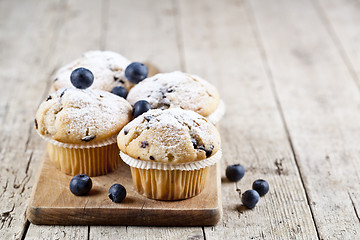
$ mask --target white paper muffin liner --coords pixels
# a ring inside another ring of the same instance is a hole
[[[132,167],[141,169],[150,170],[148,169],[167,170],[179,170],[190,171],[197,170],[208,167],[213,165],[221,159],[222,155],[222,151],[220,148],[214,155],[210,157],[203,160],[193,162],[183,163],[169,163],[150,161],[146,161],[133,158],[126,154],[120,151],[120,156],[125,163]]]
[[[42,135],[37,131],[37,132],[41,138],[48,142],[58,147],[73,149],[93,148],[101,147],[109,145],[115,143],[117,140],[117,134],[114,135],[110,137],[100,141],[97,141],[93,143],[88,142],[84,143],[73,144],[67,143],[63,143],[55,140],[50,137],[49,137]]]
[[[206,117],[213,125],[217,124],[224,115],[226,110],[225,104],[223,100],[220,100],[219,104],[216,110],[212,113]]]

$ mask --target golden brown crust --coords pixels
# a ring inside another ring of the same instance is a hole
[[[220,137],[216,127],[205,118],[198,114],[192,111],[183,110],[179,108],[172,108],[165,110],[150,110],[126,125],[118,135],[118,145],[121,151],[134,158],[141,160],[174,163],[181,163],[201,160],[209,157],[215,154],[220,149]]]
[[[83,67],[91,70],[94,76],[94,82],[90,88],[95,89],[99,89],[110,92],[115,86],[121,86],[125,88],[129,91],[134,84],[127,80],[125,76],[124,72],[127,66],[131,63],[129,60],[117,53],[109,51],[89,51],[84,53],[81,57],[73,61],[62,67],[56,72],[52,78],[53,82],[52,88],[52,92],[60,89],[66,87],[71,87],[70,76],[72,71],[79,67]]]
[[[205,117],[214,112],[219,104],[220,98],[218,92],[214,86],[197,76],[184,73],[182,72],[177,71],[169,73],[162,73],[146,79],[135,86],[131,89],[127,98],[131,105],[133,105],[140,100],[145,100],[149,102],[153,109],[165,109],[177,107],[187,110],[191,110],[196,112]]]
[[[36,123],[37,131],[42,135],[50,137],[54,140],[65,143],[84,143],[89,142],[93,143],[110,137],[119,132],[125,124],[131,120],[131,106],[126,100],[111,93],[100,90],[95,90],[89,89],[83,90],[72,88],[63,89],[51,94],[40,106],[36,114]]]

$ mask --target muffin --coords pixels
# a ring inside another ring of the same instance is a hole
[[[95,89],[78,89],[74,87],[61,89],[49,95],[45,101],[40,105],[35,117],[35,127],[40,136],[48,142],[47,147],[50,159],[58,169],[69,175],[84,174],[91,176],[96,176],[105,174],[117,168],[120,162],[119,154],[119,150],[116,144],[116,137],[119,132],[131,119],[131,105],[124,99],[106,91]]]
[[[131,62],[127,59],[121,55],[117,53],[109,51],[89,51],[84,53],[81,57],[75,60],[61,68],[55,73],[53,77],[53,81],[52,90],[56,91],[62,88],[71,86],[70,77],[71,72],[77,68],[82,67],[86,68],[91,70],[94,75],[94,82],[91,88],[94,89],[99,89],[110,92],[114,87],[121,86],[125,88],[128,91],[134,84],[127,80],[125,76],[125,69]]]
[[[132,121],[124,127],[118,135],[117,142],[120,149],[120,153],[122,160],[130,166],[135,189],[140,193],[151,199],[164,200],[177,200],[190,198],[197,195],[204,189],[208,176],[210,166],[214,164],[221,158],[220,141],[220,137],[218,132],[214,125],[205,118],[195,112],[178,108],[172,108],[164,110],[156,109],[147,111]]]
[[[166,109],[175,107],[179,107],[186,110],[192,110],[203,116],[208,118],[213,124],[217,123],[223,115],[225,111],[225,105],[220,99],[219,94],[215,87],[198,76],[192,75],[178,71],[158,74],[151,77],[147,78],[132,88],[127,96],[127,100],[133,105],[140,100],[144,100],[148,101],[153,109]]]

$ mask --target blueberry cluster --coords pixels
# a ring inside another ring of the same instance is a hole
[[[262,179],[257,179],[259,180],[254,181],[252,186],[252,190],[248,190],[243,193],[241,197],[242,204],[246,207],[250,209],[254,208],[258,202],[260,198],[260,196],[264,196],[269,190],[269,186],[268,182]],[[238,164],[234,164],[236,165],[231,165],[226,168],[226,173],[225,171],[226,176],[229,180],[233,182],[237,182],[241,180],[245,174],[245,169],[242,165]]]
[[[71,179],[69,187],[70,187],[70,191],[75,195],[78,196],[83,196],[89,193],[92,187],[92,181],[90,177],[85,174],[81,174],[75,176]],[[114,184],[110,187],[108,195],[110,199],[114,202],[118,203],[122,202],[125,198],[127,193],[125,187],[120,184],[115,183],[117,184]]]
[[[85,89],[90,87],[93,83],[94,77],[91,71],[85,68],[76,68],[71,74],[70,78],[71,82],[76,88],[81,89]],[[136,62],[132,62],[125,70],[125,75],[127,79],[131,82],[136,84],[140,82],[145,79],[148,75],[148,69],[146,65],[142,63]],[[137,101],[133,107],[132,116],[136,117],[147,111],[151,109],[150,103],[144,100],[139,100],[141,101]],[[117,86],[112,89],[111,93],[112,93],[118,96],[126,99],[128,92],[123,86]]]
[[[148,69],[146,65],[142,63],[138,62],[132,62],[125,70],[125,77],[131,82],[135,84],[137,84],[143,80],[148,76]],[[134,104],[132,114],[135,118],[136,117],[147,111],[151,109],[151,105],[146,101],[145,100],[141,100],[137,102]],[[111,92],[121,97],[126,98],[127,94],[127,93],[126,89],[120,86],[119,87],[115,87]]]
[[[143,80],[148,76],[148,69],[146,65],[142,63],[138,62],[134,62],[130,64],[129,64],[127,68],[125,70],[125,77],[131,82],[135,84],[137,84]],[[117,95],[126,99],[127,95],[127,91],[124,87],[120,86],[117,86],[112,89],[111,93]]]

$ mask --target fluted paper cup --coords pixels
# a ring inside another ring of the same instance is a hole
[[[182,163],[168,163],[140,160],[136,159],[120,151],[120,155],[123,161],[130,166],[134,187],[139,193],[149,198],[159,200],[178,200],[190,198],[200,194],[205,187],[208,178],[210,167],[220,160],[222,155],[221,148],[214,155],[206,159],[194,162]]]
[[[86,143],[74,144],[64,143],[53,140],[53,139],[39,134],[47,143],[47,150],[51,161],[60,171],[73,176],[79,174],[86,174],[89,176],[95,176],[104,175],[118,168],[120,162],[119,151],[116,141],[116,135],[101,141],[93,143]]]

